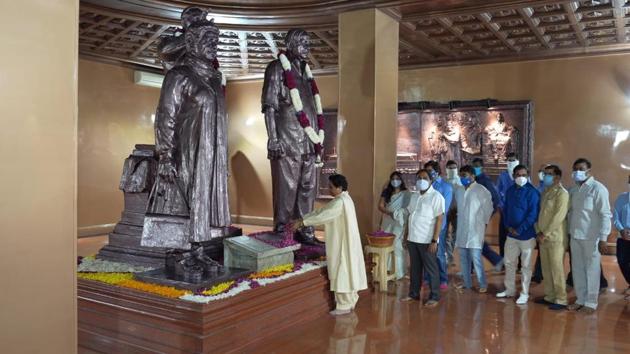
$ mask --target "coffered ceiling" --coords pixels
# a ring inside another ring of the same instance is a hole
[[[180,11],[187,6],[194,5],[208,8],[221,29],[219,60],[228,77],[246,77],[262,73],[266,65],[284,45],[283,36],[288,28],[299,26],[308,30],[312,40],[311,64],[319,72],[335,72],[337,64],[337,14],[344,11],[377,6],[400,21],[400,67],[425,67],[586,55],[630,51],[628,28],[628,6],[625,0],[546,1],[438,0],[414,1],[365,1],[333,0],[321,1],[259,0],[239,1],[111,0],[82,0],[80,9],[79,50],[83,57],[141,67],[155,72],[161,68],[157,55],[157,43],[160,37],[174,34],[179,27]]]

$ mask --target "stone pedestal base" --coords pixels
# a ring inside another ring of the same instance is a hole
[[[77,280],[78,304],[78,338],[79,352],[88,350],[106,353],[231,353],[256,352],[255,344],[286,329],[326,315],[332,309],[333,303],[325,267],[265,286],[250,290],[232,297],[203,304],[193,303],[176,299],[170,299],[138,291],[82,279]]]
[[[253,271],[260,271],[267,268],[279,265],[294,263],[294,251],[298,250],[301,246],[300,244],[283,248],[277,248],[258,240],[248,236],[239,236],[230,238],[224,240],[224,266],[229,267],[243,268]]]

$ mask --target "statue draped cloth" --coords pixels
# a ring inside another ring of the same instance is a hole
[[[186,216],[190,216],[190,242],[200,242],[209,240],[217,234],[211,230],[231,225],[230,217],[227,185],[228,173],[227,150],[227,117],[225,111],[225,99],[221,83],[221,73],[213,67],[205,66],[191,57],[183,59],[179,64],[167,72],[162,89],[155,122],[156,151],[160,157],[165,156],[173,160],[177,171],[177,179],[173,184],[158,175],[152,191],[152,196],[147,211],[151,213]]]

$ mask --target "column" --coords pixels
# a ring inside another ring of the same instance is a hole
[[[379,9],[367,9],[339,14],[339,104],[338,165],[339,171],[347,177],[349,182],[349,191],[355,202],[360,231],[364,234],[377,229],[380,221],[378,206],[381,191],[388,181],[389,174],[395,169],[397,116],[399,22]]]

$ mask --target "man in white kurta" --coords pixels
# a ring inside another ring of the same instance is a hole
[[[481,252],[483,245],[486,227],[493,212],[492,196],[488,190],[483,186],[475,182],[475,177],[471,166],[464,166],[460,171],[462,186],[455,186],[455,199],[457,203],[457,230],[455,246],[459,249],[461,262],[461,270],[464,283],[457,287],[469,289],[472,287],[472,283],[470,265],[473,264],[475,272],[479,282],[479,292],[484,293],[487,291],[487,285],[481,257]]]
[[[331,290],[335,293],[336,309],[330,313],[336,315],[348,313],[354,308],[358,300],[358,291],[367,289],[367,280],[363,253],[354,204],[352,199],[347,191],[347,183],[343,177],[345,186],[335,185],[335,177],[341,175],[332,175],[330,179],[329,187],[334,199],[325,206],[306,215],[302,221],[304,226],[325,225],[327,267]]]
[[[591,162],[585,159],[579,159],[574,162],[572,176],[577,185],[569,190],[570,197],[569,226],[571,258],[571,270],[575,292],[577,297],[575,303],[568,306],[568,310],[578,310],[588,313],[593,313],[597,309],[600,284],[601,260],[601,252],[606,250],[607,239],[611,231],[611,221],[612,213],[610,207],[608,190],[603,184],[595,180],[591,173]]]

